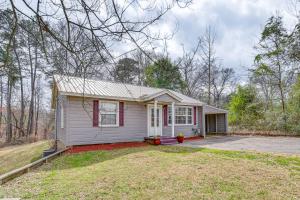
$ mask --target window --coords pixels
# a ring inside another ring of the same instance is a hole
[[[192,108],[190,107],[175,107],[175,125],[192,125]],[[168,108],[168,124],[172,125],[172,108],[170,105]]]
[[[99,118],[100,122],[100,126],[117,126],[119,125],[118,110],[118,102],[104,102],[100,101],[100,106],[99,110],[100,116]]]

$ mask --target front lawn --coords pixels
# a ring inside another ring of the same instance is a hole
[[[43,166],[0,187],[0,197],[19,197],[33,199],[300,199],[300,158],[253,153],[204,149],[195,149],[171,146],[148,146],[145,147],[82,153],[62,156]]]
[[[45,140],[33,143],[27,144],[10,146],[2,148],[0,148],[0,175],[17,168],[21,167],[34,161],[42,157],[43,150],[48,149],[50,146],[50,142]]]

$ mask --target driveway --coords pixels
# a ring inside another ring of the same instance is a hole
[[[181,146],[196,147],[210,148],[228,150],[248,150],[262,152],[282,153],[289,154],[296,154],[300,155],[300,138],[290,137],[273,137],[251,136],[209,136],[202,140],[189,141],[185,141]]]

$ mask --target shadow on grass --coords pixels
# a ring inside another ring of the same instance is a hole
[[[108,160],[112,160],[117,158],[131,154],[146,152],[161,152],[173,154],[179,154],[185,155],[194,153],[199,152],[210,154],[220,157],[228,159],[240,159],[253,160],[265,163],[269,165],[277,165],[289,168],[300,172],[300,157],[294,156],[281,156],[264,153],[255,153],[243,151],[219,150],[214,149],[200,148],[195,148],[176,146],[148,146],[144,147],[128,148],[106,151],[97,151],[85,152],[74,154],[68,154],[54,160],[49,164],[51,165],[42,169],[45,170],[61,170],[66,169],[83,167],[103,162]]]

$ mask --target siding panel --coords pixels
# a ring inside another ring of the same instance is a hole
[[[225,116],[225,114],[217,114],[217,132],[224,133],[222,132],[226,132]]]
[[[68,141],[68,145],[92,144],[105,143],[109,143],[131,141],[143,141],[147,134],[147,110],[145,105],[132,102],[124,102],[124,126],[120,127],[92,127],[92,118],[93,114],[92,109],[92,99],[87,99],[83,102],[81,98],[69,97],[69,114]]]

